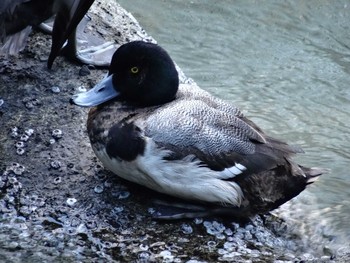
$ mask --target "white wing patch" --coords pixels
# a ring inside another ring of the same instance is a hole
[[[233,178],[238,175],[240,174],[247,169],[246,167],[241,164],[237,163],[235,163],[235,165],[231,167],[227,168],[226,168],[221,172],[220,173],[221,179],[228,179]]]
[[[156,144],[150,139],[146,137],[146,148],[143,155],[139,155],[136,159],[130,162],[124,161],[109,157],[105,150],[97,150],[94,146],[93,148],[96,154],[103,163],[105,167],[124,179],[143,185],[156,191],[186,199],[210,202],[233,205],[239,207],[244,197],[241,188],[235,182],[223,181],[220,172],[214,171],[206,167],[202,167],[196,162],[190,161],[186,159],[169,161],[162,158],[168,154],[168,151],[158,148]],[[242,167],[242,164],[234,167]]]

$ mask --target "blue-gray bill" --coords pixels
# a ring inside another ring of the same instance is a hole
[[[72,100],[76,105],[87,107],[91,107],[96,106],[105,102],[119,95],[119,93],[115,90],[112,81],[113,77],[113,73],[112,75],[106,76],[102,81],[97,84],[90,90],[89,91],[73,95]]]

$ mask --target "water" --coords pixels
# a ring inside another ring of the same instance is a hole
[[[294,209],[289,214],[285,211],[280,213],[297,221],[301,228],[310,228],[315,232],[324,235],[329,232],[336,236],[334,243],[349,243],[350,229],[350,179],[348,166],[350,157],[350,125],[349,121],[350,105],[350,36],[349,31],[350,1],[228,1],[198,0],[192,1],[136,0],[132,1],[120,0],[120,4],[134,15],[147,32],[151,34],[170,54],[187,76],[191,77],[204,89],[239,106],[244,112],[268,133],[291,143],[301,145],[307,153],[297,158],[304,165],[330,168],[331,172],[321,177],[317,183],[310,187],[292,203],[286,205]]]

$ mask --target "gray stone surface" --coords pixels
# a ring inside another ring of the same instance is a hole
[[[155,222],[150,215],[154,193],[123,181],[104,169],[91,150],[85,127],[88,110],[70,104],[69,99],[74,93],[92,86],[102,78],[106,70],[90,69],[90,74],[83,76],[79,74],[82,66],[74,64],[61,57],[56,60],[52,70],[47,69],[46,62],[52,37],[37,32],[32,34],[26,49],[18,56],[0,60],[0,262],[198,262],[299,262],[304,261],[327,262],[337,253],[320,243],[304,245],[300,236],[292,235],[287,224],[274,216],[257,217],[244,226],[222,219],[200,219],[170,222]],[[90,13],[92,20],[87,27],[87,32],[115,41],[119,45],[128,41],[143,39],[152,40],[129,14],[113,1],[96,1]],[[350,255],[346,250],[335,261],[346,262]],[[190,81],[183,76],[182,81]]]

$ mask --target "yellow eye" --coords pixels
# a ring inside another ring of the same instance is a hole
[[[139,72],[139,68],[135,66],[136,67],[132,67],[130,71],[131,71],[131,73],[135,74]]]

